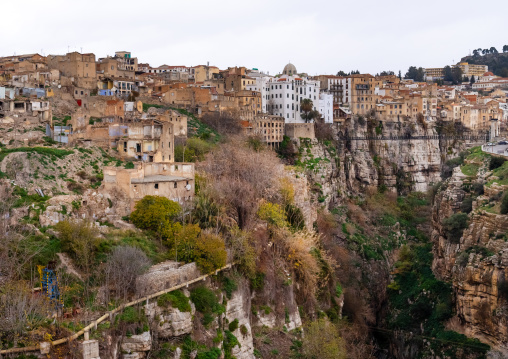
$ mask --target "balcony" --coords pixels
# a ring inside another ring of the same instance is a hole
[[[367,84],[357,84],[356,87],[357,90],[369,90],[370,86]]]

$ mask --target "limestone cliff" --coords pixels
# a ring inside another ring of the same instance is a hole
[[[495,203],[499,200],[504,188],[495,184],[484,186],[480,195],[476,196],[471,190],[471,181],[481,186],[491,176],[491,172],[485,170],[485,166],[480,168],[477,178],[466,177],[458,168],[436,196],[433,208],[433,231],[432,236],[434,257],[433,268],[436,275],[452,283],[455,296],[455,310],[460,326],[455,329],[488,343],[507,354],[508,334],[508,294],[507,289],[508,267],[508,215],[498,214]],[[449,229],[443,224],[446,219],[464,210],[463,202],[469,197],[474,199],[467,221],[467,225],[460,238],[454,238]]]

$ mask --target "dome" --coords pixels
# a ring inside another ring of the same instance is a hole
[[[487,72],[482,75],[485,77],[489,76],[493,76],[495,75],[491,72]]]
[[[297,74],[297,72],[296,68],[293,64],[289,63],[284,67],[283,74],[284,75],[293,76]]]

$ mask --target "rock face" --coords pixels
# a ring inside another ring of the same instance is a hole
[[[125,337],[122,342],[121,347],[122,352],[126,352],[128,354],[135,352],[146,352],[151,350],[152,342],[152,337],[148,331],[138,335],[133,335],[129,337]]]
[[[432,236],[434,257],[433,268],[434,272],[438,277],[452,282],[456,300],[456,312],[461,324],[463,333],[477,338],[488,343],[508,356],[508,244],[504,236],[508,231],[508,215],[503,215],[487,212],[479,208],[479,204],[491,195],[492,189],[486,188],[485,195],[479,196],[473,204],[473,210],[469,215],[468,226],[464,231],[459,241],[455,244],[447,238],[442,223],[443,219],[458,211],[465,194],[463,187],[464,177],[458,170],[448,181],[445,186],[436,197],[433,210],[433,231]]]
[[[321,144],[316,140],[300,139],[296,141],[300,149],[300,158],[306,175],[314,186],[311,190],[320,203],[327,204],[340,196],[364,194],[369,187],[385,187],[392,192],[406,193],[413,191],[427,191],[429,186],[441,180],[441,166],[447,159],[455,157],[466,146],[462,143],[439,139],[434,128],[411,122],[387,122],[382,124],[365,121],[363,125],[358,122],[347,122],[343,125],[333,125],[332,130],[337,143],[335,147],[332,142]],[[413,137],[426,137],[422,139],[399,139],[409,134]],[[383,141],[377,138],[383,136]]]
[[[233,293],[231,298],[227,301],[225,317],[230,323],[237,319],[238,321],[238,328],[232,332],[237,338],[241,346],[235,346],[232,350],[232,355],[238,359],[254,359],[254,350],[250,316],[251,310],[250,290],[248,286],[248,283],[242,280],[237,291]]]
[[[157,302],[153,302],[145,306],[145,311],[148,317],[156,323],[158,336],[162,338],[170,338],[192,333],[193,329],[193,317],[195,314],[195,307],[193,303],[191,306],[191,312],[182,312],[176,308],[171,307],[163,308],[157,305]],[[186,293],[187,297],[188,293]]]
[[[195,263],[191,263],[180,266],[179,263],[172,261],[167,261],[151,267],[149,271],[136,279],[136,292],[139,297],[159,291],[163,290],[195,278],[201,275]]]

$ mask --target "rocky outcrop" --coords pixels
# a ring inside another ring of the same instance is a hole
[[[195,263],[192,263],[181,265],[177,262],[171,261],[166,261],[151,267],[149,271],[136,279],[136,293],[138,297],[140,297],[160,291],[190,280],[195,278],[201,275]]]
[[[152,346],[152,338],[150,332],[147,331],[139,335],[128,336],[124,338],[120,347],[124,354],[124,358],[126,358],[125,354],[130,355],[134,354],[136,356],[128,356],[129,359],[136,358],[140,358],[139,353],[146,352],[150,351]]]
[[[436,197],[433,209],[433,229],[432,236],[434,256],[433,271],[439,277],[452,283],[455,296],[455,310],[462,328],[456,328],[469,336],[475,337],[489,344],[508,355],[508,243],[505,236],[508,232],[508,216],[488,212],[480,208],[480,204],[494,194],[491,188],[486,187],[485,195],[479,196],[473,204],[473,210],[469,215],[468,224],[459,241],[452,242],[447,237],[442,221],[458,211],[465,195],[463,183],[465,178],[459,171],[455,171],[452,177],[445,183],[444,187]]]
[[[254,359],[254,348],[251,327],[250,312],[251,314],[251,302],[249,284],[243,279],[239,284],[238,290],[233,293],[231,298],[227,301],[225,317],[228,322],[233,322],[235,319],[238,320],[238,328],[232,332],[237,338],[240,345],[232,348],[232,355],[238,359]]]
[[[176,308],[171,307],[165,308],[158,306],[157,302],[152,302],[145,306],[145,312],[149,319],[153,322],[157,329],[158,336],[161,338],[167,338],[176,337],[187,334],[191,334],[193,330],[193,317],[195,314],[195,308],[194,304],[191,304],[191,312],[182,312]],[[188,291],[184,291],[185,296],[189,296]]]

